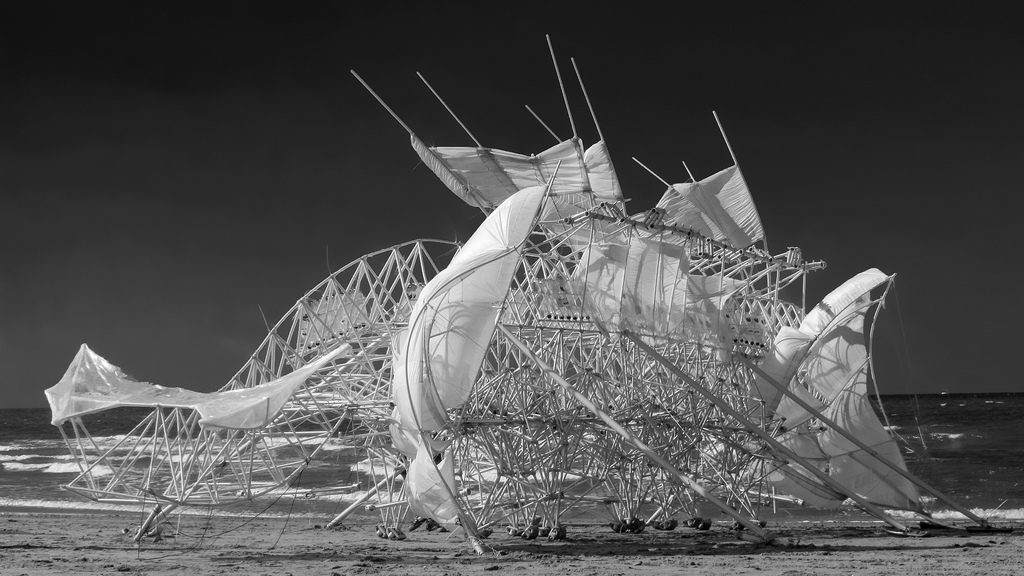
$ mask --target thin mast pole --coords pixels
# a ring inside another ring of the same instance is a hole
[[[854,491],[842,485],[802,457],[776,440],[759,426],[752,422],[703,386],[629,331],[622,331],[623,336],[631,340],[637,346],[653,357],[661,365],[682,380],[707,400],[744,425],[751,432],[760,437],[777,453],[797,463],[829,487],[856,502],[867,512],[903,532],[909,532],[908,528],[865,499],[861,497]]]
[[[785,387],[748,359],[741,360],[758,375],[802,408],[806,410],[817,418],[824,424],[832,429],[883,464],[909,481],[955,509],[980,525],[987,526],[988,522],[950,499],[942,493],[877,452],[841,426]]]
[[[470,138],[475,143],[478,148],[484,148],[481,144],[469,130],[466,126],[442,98],[439,94],[430,84],[421,73],[417,71],[416,74],[433,94],[449,113],[463,129]]]
[[[806,304],[807,290],[807,274],[806,270],[802,270],[801,273],[802,286],[801,301],[801,309],[802,313],[806,314],[807,310]]]
[[[413,131],[384,101],[354,69],[349,71],[377,101],[410,135],[414,135]]]
[[[581,75],[574,58],[572,56],[570,60],[572,64],[579,84],[592,118],[600,140],[605,143],[607,149],[607,143],[604,138],[597,119],[596,114],[593,108],[584,84],[582,80]]]
[[[631,157],[635,162],[643,168],[669,188],[672,188],[672,185],[670,184],[651,169],[635,157]]]
[[[533,111],[529,105],[525,105],[526,110],[540,123],[542,127],[546,129],[551,136],[555,139],[556,143],[561,142],[561,140],[555,132]]]
[[[688,175],[693,183],[696,183],[696,180],[694,176],[690,170],[686,162],[682,160],[682,164]]]
[[[412,139],[414,150],[417,142],[432,156],[437,165],[441,165],[443,170],[463,187],[461,193],[450,186],[450,189],[470,204],[477,207],[486,214],[494,207],[473,188],[468,185],[462,177],[454,173],[434,151],[421,142],[414,132],[354,70],[349,70],[352,74],[391,116],[405,129]],[[476,203],[468,202],[464,195],[472,197]],[[438,169],[428,163],[428,167],[436,173]]]
[[[546,38],[549,49],[563,99],[572,130],[574,140],[577,139],[577,132],[565,89],[550,38],[550,35],[546,35]]]
[[[723,126],[716,112],[712,111],[714,118],[722,136],[728,151],[732,159],[734,164],[739,170],[739,164],[726,134]]]
[[[499,323],[498,328],[511,343],[518,348],[549,377],[577,401],[593,413],[620,436],[643,453],[667,472],[685,484],[692,490],[720,509],[765,542],[771,542],[775,536],[750,519],[745,517],[709,492],[701,484],[683,473],[621,425],[586,396],[578,391],[520,340],[506,327]]]

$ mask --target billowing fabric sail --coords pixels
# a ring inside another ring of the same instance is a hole
[[[428,168],[454,193],[469,205],[484,209],[490,209],[495,205],[470,187],[462,176],[457,174],[430,148],[415,135],[411,133],[411,143],[414,150]]]
[[[676,184],[669,188],[656,206],[666,211],[664,223],[689,228],[705,236],[727,244],[735,248],[744,248],[764,238],[764,231],[752,197],[739,169],[734,165],[696,183]]]
[[[606,145],[603,141],[599,141],[584,151],[584,162],[591,190],[598,201],[604,201],[617,202],[623,199],[620,186]]]
[[[455,492],[454,463],[450,455],[442,457],[439,462],[434,462],[434,452],[420,441],[409,466],[405,480],[410,508],[421,517],[431,518],[440,523],[454,523],[459,517],[459,506],[452,496]]]
[[[769,476],[769,480],[778,493],[784,494],[800,498],[807,505],[819,508],[838,508],[847,497],[823,483],[810,472],[799,466],[783,466],[772,472]],[[827,473],[828,458],[812,438],[802,435],[789,435],[783,443],[788,448],[812,463],[820,470]]]
[[[623,327],[642,335],[667,335],[671,329],[673,296],[677,286],[686,286],[689,260],[683,247],[653,239],[636,238],[630,245],[625,268],[620,314]]]
[[[486,209],[492,209],[520,190],[533,186],[545,185],[558,168],[551,192],[556,198],[564,193],[577,194],[581,191],[590,191],[597,201],[618,201],[622,199],[620,188],[604,142],[599,142],[585,151],[581,151],[578,141],[570,140],[564,141],[536,155],[530,156],[496,149],[468,147],[428,147],[413,134],[412,144],[415,151],[448,188],[469,204]]]
[[[827,404],[850,384],[855,375],[864,370],[868,356],[863,334],[864,320],[870,300],[870,292],[888,280],[887,276],[877,269],[870,269],[853,277],[827,295],[801,322],[800,332],[814,339],[809,352],[801,358],[798,372],[804,384],[790,387],[804,393],[805,399],[815,406]],[[778,407],[777,416],[785,419],[785,426],[792,428],[806,421],[811,415],[790,399],[782,399]]]
[[[119,407],[161,407],[194,409],[200,414],[200,425],[236,429],[253,429],[260,428],[270,423],[297,388],[316,372],[349,348],[343,346],[280,378],[252,388],[206,393],[177,388],[170,388],[134,380],[125,375],[123,371],[82,344],[75,358],[60,381],[45,392],[51,408],[52,424],[59,425],[71,418]]]
[[[918,509],[920,497],[916,487],[908,480],[879,461],[834,430],[830,428],[823,431],[819,438],[819,444],[829,457],[830,472],[834,477],[842,479],[845,485],[874,503],[901,509]],[[865,370],[862,370],[854,384],[839,394],[830,405],[826,414],[842,428],[853,433],[855,437],[890,462],[898,464],[902,470],[906,469],[899,447],[896,442],[883,427],[869,401]]]
[[[833,429],[814,420],[780,437],[780,442],[817,466],[846,488],[875,504],[898,509],[918,510],[920,498],[915,486],[901,475]],[[881,425],[867,397],[866,379],[863,369],[850,385],[820,411],[824,415],[890,462],[905,470],[905,465],[898,446]],[[802,498],[815,505],[825,507],[838,506],[846,496],[836,493],[808,475],[797,482],[794,476],[803,475],[802,470],[783,474],[776,473],[771,478],[777,490]]]
[[[845,311],[848,311],[855,300],[862,298],[872,290],[888,280],[888,276],[876,268],[872,268],[856,275],[825,296],[819,304],[804,317],[799,328],[807,334],[818,335],[828,324]]]
[[[796,374],[797,369],[813,340],[813,336],[795,328],[783,326],[778,331],[773,342],[760,367],[763,372],[775,382],[788,385]],[[775,413],[784,394],[768,382],[764,376],[755,374],[754,391],[764,403],[764,414],[771,415]]]
[[[581,287],[576,290],[582,295],[585,309],[609,332],[618,332],[621,328],[621,302],[629,251],[629,238],[626,233],[612,232],[601,236],[590,243],[583,253],[574,283]]]
[[[732,347],[728,323],[724,315],[731,298],[745,285],[742,281],[716,274],[705,275],[691,274],[686,277],[685,290],[676,290],[675,294],[682,294],[683,302],[677,302],[674,308],[670,329],[673,333],[678,334],[687,339],[698,341],[724,349]]]
[[[688,274],[689,258],[683,245],[654,236],[645,236],[627,231],[605,231],[583,251],[575,284],[577,293],[582,294],[588,312],[611,333],[626,329],[646,338],[667,338],[697,340],[727,348],[728,325],[723,315],[724,307],[734,293],[742,287],[742,282],[717,275]],[[595,232],[602,227],[595,225]]]
[[[426,284],[413,306],[408,327],[397,336],[392,353],[392,389],[396,421],[390,428],[394,443],[411,461],[406,480],[406,490],[411,508],[440,522],[453,522],[462,515],[454,497],[454,465],[449,454],[435,463],[435,457],[444,452],[443,447],[426,446],[430,432],[439,429],[447,420],[446,410],[460,406],[467,400],[481,365],[521,255],[519,251],[533,228],[547,190],[540,185],[519,191],[500,204],[485,220],[447,267]]]
[[[806,317],[799,330],[790,328],[780,332],[766,366],[785,380],[779,382],[839,427],[903,470],[905,466],[897,444],[882,426],[869,401],[867,383],[868,356],[864,335],[865,316],[871,305],[870,291],[889,279],[882,272],[872,269],[856,276],[831,293]],[[843,486],[873,503],[894,508],[915,509],[919,508],[919,496],[914,485],[851,441],[837,429],[831,427],[787,396],[779,401],[775,415],[781,422],[783,433],[779,441],[803,457],[813,462]],[[789,472],[772,475],[776,488],[819,505],[838,505],[844,497],[799,473]]]
[[[520,256],[519,249],[532,229],[545,194],[545,187],[535,186],[514,194],[489,215],[447,267],[426,284],[413,306],[408,327],[396,337],[393,348],[393,372],[392,393],[402,425],[411,430],[437,430],[447,421],[446,410],[461,405],[468,397],[485,353]]]
[[[541,216],[541,226],[553,241],[565,241],[575,251],[583,250],[591,239],[585,227],[573,226],[565,223],[564,219],[592,209],[602,202],[620,203],[622,199],[620,187],[604,141],[599,141],[584,152],[583,158],[590,190],[573,190],[562,185],[553,188],[552,197],[544,205]],[[556,184],[561,181],[561,168],[559,168]]]

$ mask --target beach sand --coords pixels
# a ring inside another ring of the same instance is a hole
[[[1024,532],[1019,525],[1013,533],[970,533],[945,531],[921,538],[893,537],[872,523],[793,522],[768,526],[779,536],[777,545],[759,545],[742,540],[723,524],[703,533],[686,527],[663,533],[650,529],[642,534],[617,534],[600,525],[570,527],[568,542],[526,541],[497,531],[486,542],[493,550],[478,556],[460,535],[416,530],[404,542],[378,539],[368,521],[346,530],[323,529],[317,522],[306,518],[257,518],[244,524],[242,518],[184,516],[167,526],[162,541],[147,538],[138,546],[123,531],[139,524],[138,513],[61,513],[19,510],[0,512],[0,575],[80,574],[239,574],[250,576],[390,574],[440,575],[444,574],[505,573],[578,575],[650,574],[783,575],[787,576],[856,574],[935,575],[971,574],[1024,575]]]

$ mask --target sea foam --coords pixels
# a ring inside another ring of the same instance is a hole
[[[988,520],[1005,521],[1017,521],[1024,520],[1024,508],[1006,509],[992,509],[970,508],[970,512],[975,515]],[[970,521],[967,517],[960,512],[953,510],[949,510],[943,509],[930,512],[931,517],[941,520],[960,521]],[[894,517],[906,519],[919,519],[920,517],[912,512],[908,511],[904,511],[890,510],[889,513]]]
[[[40,463],[13,462],[9,461],[3,463],[3,469],[8,471],[19,472],[34,472],[68,474],[79,474],[82,470],[78,464],[74,462]],[[91,473],[94,477],[111,476],[113,472],[109,467],[98,465],[91,468]]]

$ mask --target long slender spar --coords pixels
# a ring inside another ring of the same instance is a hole
[[[605,140],[594,110],[584,84],[578,67],[574,58],[570,57],[570,62],[571,62],[586,103],[589,110],[600,140],[605,143],[607,149],[607,143]]]
[[[478,148],[483,148],[482,144],[479,141],[445,101],[440,95],[431,85],[421,73],[417,71],[416,74],[442,105],[462,128]]]
[[[392,117],[400,125],[412,136],[416,135],[413,131],[390,107],[354,69],[350,70],[350,72],[357,80]]]
[[[529,105],[525,105],[526,110],[532,115],[551,136],[555,139],[556,143],[560,143],[562,140],[539,116]]]
[[[354,69],[349,71],[381,106],[392,116],[395,121],[405,129],[415,143],[422,145],[426,153],[432,157],[435,166],[430,166],[432,170],[444,170],[449,177],[461,185],[463,193],[473,198],[478,208],[486,214],[493,208],[490,202],[481,196],[479,192],[469,185],[462,176],[451,171],[447,166],[437,155],[435,151],[422,143],[415,133],[370,86]],[[452,189],[453,192],[459,193]]]
[[[727,403],[723,401],[694,379],[644,342],[630,331],[623,331],[622,334],[687,385],[728,415],[744,425],[752,433],[760,437],[777,453],[798,464],[820,480],[824,484],[856,502],[867,512],[889,524],[901,532],[911,533],[909,528],[834,479],[775,439],[767,432],[744,416]]]
[[[988,522],[957,503],[927,483],[883,456],[817,409],[783,386],[758,366],[747,359],[743,359],[743,362],[768,383],[833,430],[884,465],[920,488],[928,492],[941,501],[949,505],[983,527],[988,527]]]
[[[552,60],[567,113],[570,123],[574,140],[578,138],[578,136],[575,124],[569,104],[564,85],[551,40],[550,35],[546,35],[546,38]]]
[[[636,163],[643,168],[662,183],[668,188],[672,188],[672,185],[646,165],[634,156],[635,157],[631,157],[634,161]]]

